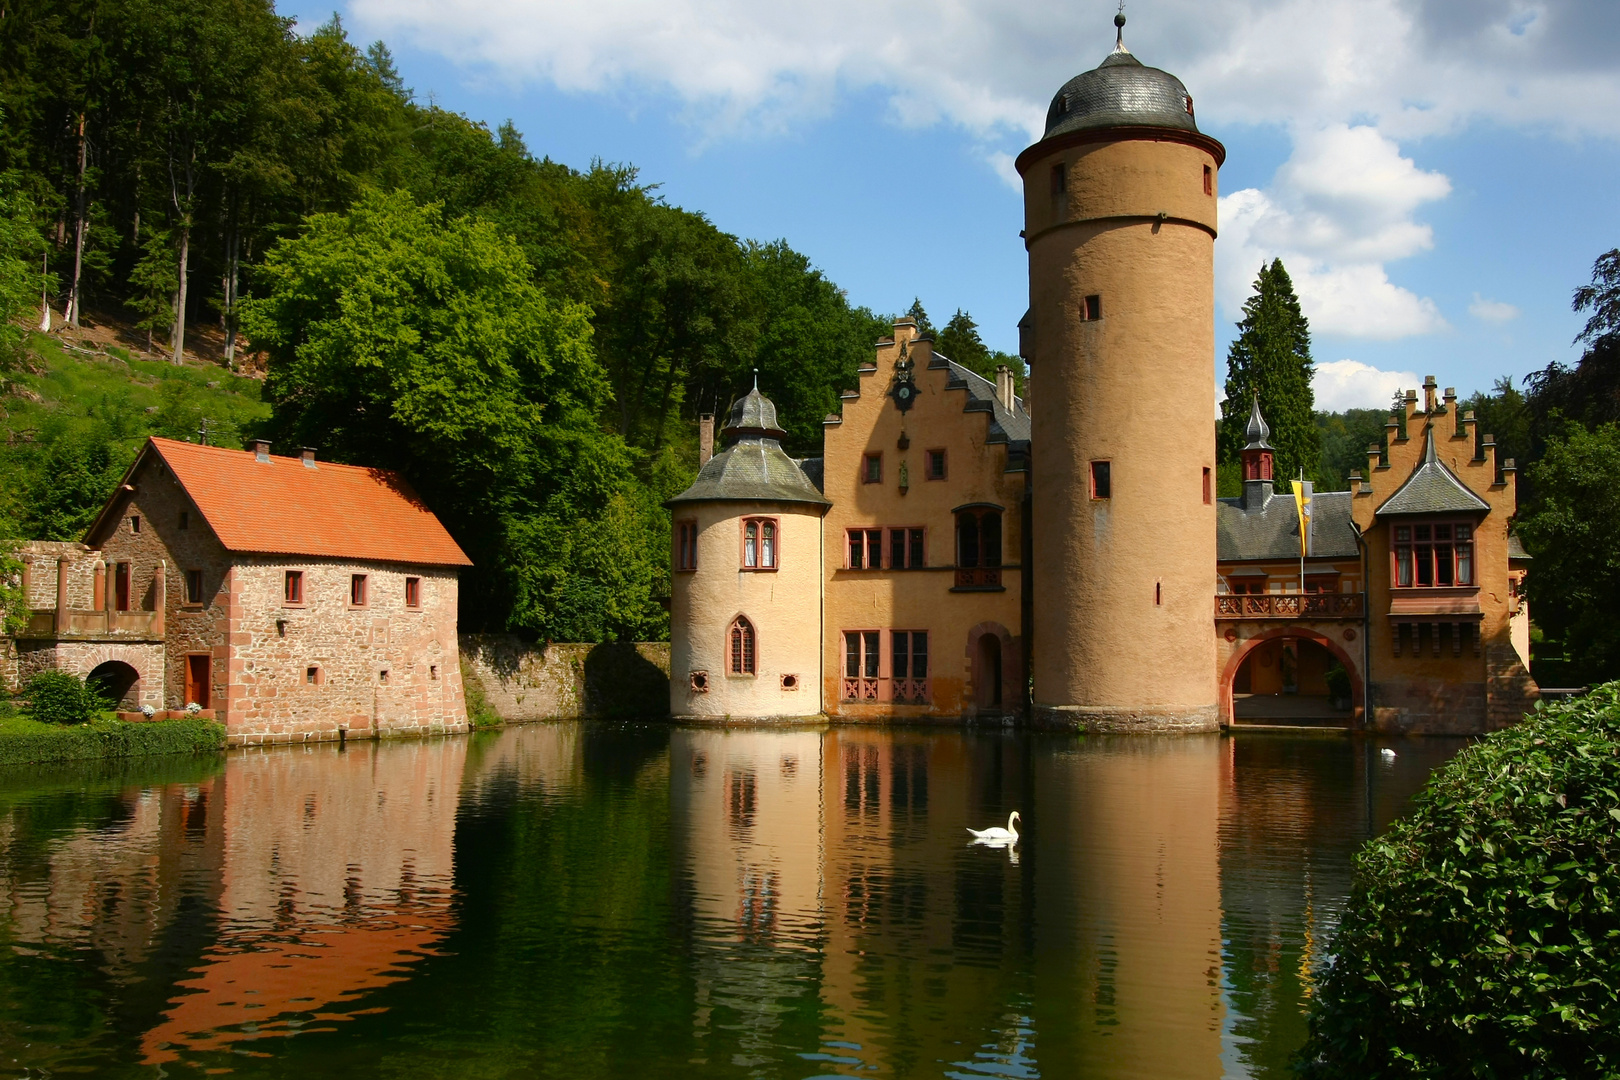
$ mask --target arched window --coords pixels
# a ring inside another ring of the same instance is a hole
[[[739,616],[733,623],[730,629],[730,672],[735,675],[752,675],[756,673],[756,638],[753,626],[745,617]]]

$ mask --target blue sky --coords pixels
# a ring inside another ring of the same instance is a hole
[[[1217,261],[1217,376],[1224,374],[1226,344],[1260,259],[1281,256],[1294,275],[1314,331],[1319,407],[1379,406],[1427,372],[1463,393],[1579,355],[1569,344],[1582,323],[1568,303],[1598,254],[1620,244],[1620,5],[1587,0],[1160,0],[1131,3],[1125,41],[1144,62],[1178,73],[1196,99],[1201,128],[1227,144]],[[1049,97],[1068,76],[1097,64],[1113,44],[1113,4],[1038,0],[824,0],[814,8],[779,9],[744,0],[354,0],[339,8],[354,39],[385,39],[415,93],[494,126],[511,117],[535,153],[584,168],[595,157],[634,164],[672,200],[742,237],[788,240],[861,304],[896,313],[918,296],[938,322],[965,307],[992,346],[1012,351],[1027,292],[1020,203],[1008,163],[1035,135]]]

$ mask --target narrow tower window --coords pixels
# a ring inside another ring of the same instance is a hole
[[[1066,170],[1064,165],[1060,163],[1052,166],[1050,177],[1051,194],[1056,195],[1064,194],[1066,190]]]
[[[1203,503],[1207,505],[1212,504],[1212,470],[1208,467],[1202,468],[1202,489]]]
[[[1213,169],[1206,164],[1203,168],[1203,189],[1205,195],[1213,195]]]
[[[1084,298],[1082,307],[1081,316],[1084,321],[1096,321],[1101,319],[1101,303],[1099,295],[1089,295]]]
[[[754,675],[756,670],[756,648],[755,633],[751,623],[744,617],[739,616],[732,625],[730,631],[730,672],[735,675]]]
[[[1090,462],[1091,498],[1099,500],[1111,499],[1111,462],[1104,460]]]

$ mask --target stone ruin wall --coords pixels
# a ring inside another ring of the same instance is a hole
[[[462,667],[469,684],[469,698],[481,692],[489,708],[508,723],[595,717],[666,719],[668,714],[669,643],[530,643],[514,636],[490,634],[461,636]]]

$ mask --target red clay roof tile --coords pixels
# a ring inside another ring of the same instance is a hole
[[[299,458],[273,456],[263,463],[252,453],[152,437],[148,444],[167,464],[225,547],[231,551],[302,555],[447,566],[471,566],[470,561],[435,516],[397,473],[322,461],[308,469]]]

